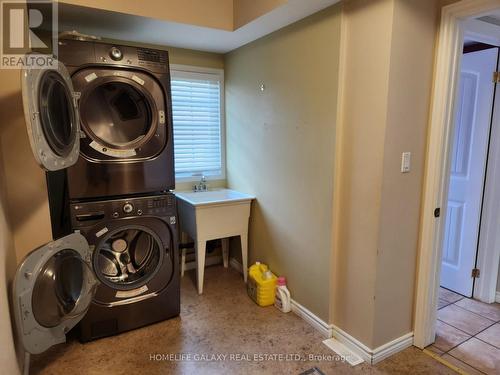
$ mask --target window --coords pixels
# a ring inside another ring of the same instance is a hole
[[[224,128],[223,124],[224,92],[223,70],[219,70],[171,65],[171,81],[174,139],[175,173],[177,181],[189,181],[198,180],[203,175],[210,179],[225,178]]]

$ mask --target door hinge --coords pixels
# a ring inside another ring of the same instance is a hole
[[[493,71],[493,83],[500,83],[500,73],[499,71],[495,71],[494,73]]]
[[[474,268],[473,270],[472,268],[471,277],[474,278],[479,278],[480,276],[480,269],[476,268]]]

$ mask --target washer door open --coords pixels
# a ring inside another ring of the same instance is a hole
[[[77,96],[74,91],[71,79],[65,67],[61,62],[57,62],[57,69],[23,69],[21,73],[22,94],[24,111],[27,130],[33,154],[38,164],[46,170],[54,171],[66,168],[76,163],[79,155],[80,147],[79,114],[77,100]]]
[[[31,252],[19,266],[15,276],[13,288],[14,310],[17,332],[24,348],[28,353],[35,354],[41,353],[56,344],[65,342],[67,332],[81,320],[89,308],[95,293],[97,281],[88,263],[91,258],[90,250],[86,240],[80,233],[75,233],[45,245]]]

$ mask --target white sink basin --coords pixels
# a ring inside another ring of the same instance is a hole
[[[186,239],[186,234],[194,241],[196,255],[197,281],[198,294],[202,294],[206,251],[206,242],[215,239],[222,239],[223,266],[227,269],[229,262],[229,237],[240,236],[244,281],[247,282],[248,252],[248,226],[253,196],[228,189],[217,189],[204,192],[182,191],[176,192],[179,222],[182,238]],[[184,274],[185,267],[186,249],[182,249],[181,258],[181,275]]]
[[[254,196],[228,189],[216,189],[203,192],[183,191],[175,192],[176,197],[194,206],[210,205],[228,203],[230,202],[235,203],[233,202],[247,201],[255,199]]]

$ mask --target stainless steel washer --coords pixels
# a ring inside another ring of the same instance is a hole
[[[92,250],[92,268],[99,283],[88,312],[80,324],[81,340],[86,341],[122,332],[178,315],[180,310],[179,259],[177,244],[177,233],[176,220],[176,200],[172,193],[152,196],[91,202],[75,203],[71,205],[71,218],[73,229],[79,231],[87,240]]]

